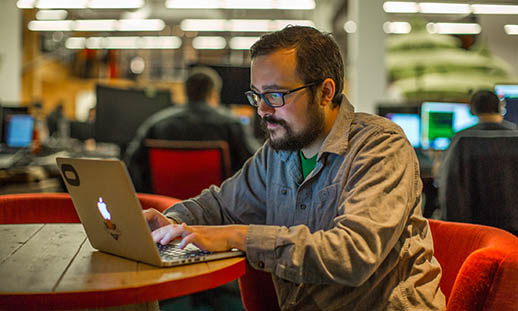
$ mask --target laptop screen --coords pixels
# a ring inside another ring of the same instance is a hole
[[[34,121],[33,117],[29,115],[11,115],[6,122],[8,122],[6,134],[6,143],[8,147],[27,147],[31,145],[33,133]]]

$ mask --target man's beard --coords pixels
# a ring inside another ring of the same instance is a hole
[[[324,129],[324,112],[319,111],[317,102],[314,100],[309,104],[306,112],[309,117],[305,127],[298,133],[294,133],[290,126],[283,120],[277,120],[267,114],[262,120],[262,124],[268,133],[269,131],[266,127],[266,122],[280,125],[285,129],[285,133],[283,137],[274,139],[271,132],[269,133],[270,139],[270,144],[274,149],[279,150],[297,151],[309,145],[321,134]]]

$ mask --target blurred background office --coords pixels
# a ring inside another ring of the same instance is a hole
[[[261,143],[265,138],[254,108],[249,106],[243,92],[249,90],[250,58],[248,49],[262,34],[283,28],[288,24],[313,26],[333,34],[343,53],[346,72],[344,92],[358,111],[380,114],[402,126],[420,161],[424,195],[423,212],[426,217],[440,218],[437,186],[433,183],[437,166],[456,133],[478,123],[478,118],[470,112],[468,102],[472,93],[481,89],[493,91],[503,103],[501,113],[505,121],[518,123],[518,4],[516,0],[436,0],[432,1],[288,0],[1,0],[0,8],[0,193],[64,191],[55,163],[57,155],[108,157],[120,158],[143,121],[160,110],[187,103],[183,82],[192,66],[203,65],[216,70],[223,80],[220,96],[221,103],[239,119],[243,127]],[[169,305],[185,304],[196,310],[211,310],[223,305],[228,310],[242,308],[234,282],[229,294],[219,297],[227,302],[196,306],[188,297],[173,301]]]

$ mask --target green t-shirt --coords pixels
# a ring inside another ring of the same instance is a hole
[[[315,168],[317,159],[318,153],[314,156],[308,159],[306,159],[302,152],[303,151],[299,151],[299,156],[301,161],[302,171],[304,179],[309,175],[314,168]]]

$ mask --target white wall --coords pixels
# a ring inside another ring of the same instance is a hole
[[[1,0],[0,3],[0,102],[19,103],[20,99],[21,85],[21,58],[22,54],[21,43],[21,10],[17,9],[16,4],[16,0]]]

